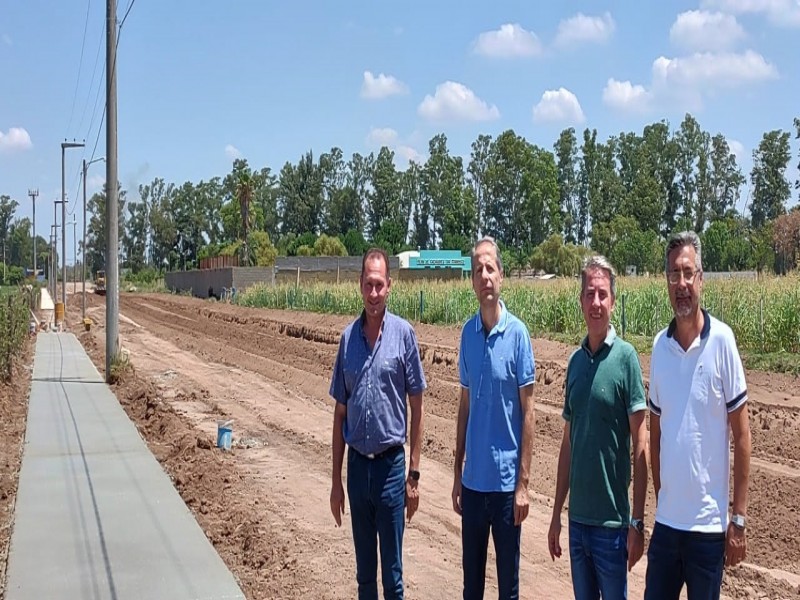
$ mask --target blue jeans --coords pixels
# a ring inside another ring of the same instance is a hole
[[[404,591],[402,575],[402,545],[405,523],[404,519],[405,497],[405,452],[401,445],[373,459],[369,459],[350,448],[348,454],[347,485],[351,514],[355,553],[359,600],[378,600],[377,574],[378,544],[380,545],[380,554],[383,590],[385,600],[402,600]]]
[[[677,600],[685,582],[688,600],[719,600],[724,565],[725,533],[706,533],[677,530],[656,522],[647,553],[648,561],[646,576],[645,600]]]
[[[576,600],[599,600],[602,594],[603,600],[625,600],[627,596],[627,547],[628,527],[615,528],[587,525],[569,520],[569,547],[573,587]]]
[[[464,600],[481,600],[484,596],[488,539],[491,530],[496,556],[497,577],[500,600],[515,600],[519,598],[519,570],[521,526],[514,526],[514,492],[476,492],[463,486],[461,499],[462,517],[462,542],[463,552],[462,563],[464,574]]]

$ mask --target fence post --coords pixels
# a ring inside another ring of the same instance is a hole
[[[765,352],[764,326],[764,298],[762,293],[760,300],[760,327],[761,349],[762,353]]]
[[[622,314],[621,318],[622,338],[624,339],[626,335],[626,300],[627,292],[622,295]]]
[[[419,309],[420,322],[421,320],[422,322],[424,311],[424,294],[423,290],[420,290]]]

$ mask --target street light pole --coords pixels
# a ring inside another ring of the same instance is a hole
[[[31,198],[32,202],[33,230],[33,271],[34,281],[38,280],[37,262],[36,245],[36,226],[35,209],[36,199],[39,193],[37,189],[29,189],[28,194]]]
[[[58,291],[57,287],[58,273],[58,264],[59,264],[57,251],[58,237],[58,230],[59,228],[57,216],[57,208],[60,201],[55,199],[54,204],[54,221],[52,235],[52,246],[53,260],[51,264],[52,270],[50,279],[52,280],[52,290],[53,294],[52,298],[55,303],[58,299]]]
[[[73,142],[65,142],[61,142],[61,174],[62,184],[61,188],[62,216],[62,227],[66,222],[66,202],[65,179],[65,149],[72,148],[84,147],[85,143]],[[66,231],[64,227],[62,230],[62,303],[66,314]]]

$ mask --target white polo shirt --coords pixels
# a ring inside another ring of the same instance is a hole
[[[660,447],[660,466],[661,486],[657,500],[656,521],[678,530],[704,532],[724,532],[728,524],[730,461],[730,433],[728,414],[748,401],[744,371],[733,333],[729,326],[703,311],[704,325],[700,335],[685,352],[673,336],[676,325],[675,320],[655,337],[651,359],[650,374],[649,403],[651,412],[660,417],[661,434]]]

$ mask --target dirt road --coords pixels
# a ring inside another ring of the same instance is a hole
[[[249,598],[355,598],[354,565],[349,519],[336,529],[329,508],[332,402],[327,391],[340,333],[350,318],[314,314],[249,309],[177,296],[124,294],[120,297],[122,343],[136,374],[125,375],[115,391],[225,561],[236,574]],[[723,593],[730,598],[800,598],[800,544],[796,536],[800,515],[800,402],[797,377],[750,372],[748,378],[754,447],[748,528],[749,548],[747,564],[726,573]],[[460,523],[450,504],[457,391],[458,329],[419,325],[417,331],[429,386],[425,396],[426,427],[423,451],[420,511],[408,526],[405,547],[405,575],[408,598],[454,598],[460,596]],[[564,370],[571,347],[536,338],[537,383],[535,390],[537,413],[530,514],[522,533],[521,598],[571,598],[568,558],[551,563],[546,544],[562,421],[560,415]],[[104,311],[101,297],[90,296],[88,314],[96,324],[80,337],[94,358],[102,365]],[[228,454],[214,448],[217,419],[234,419],[234,449]],[[631,598],[641,597],[646,563],[643,559],[630,574]],[[77,331],[80,295],[72,298],[69,314]],[[490,555],[487,598],[497,594]],[[655,502],[649,492],[646,524],[651,528]],[[648,357],[642,356],[643,369],[647,372]]]

